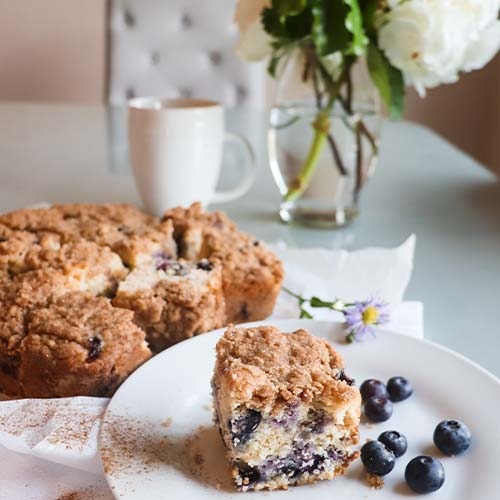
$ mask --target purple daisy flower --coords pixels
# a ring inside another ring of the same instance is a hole
[[[365,340],[368,335],[376,336],[374,327],[388,323],[390,319],[389,306],[386,302],[379,299],[372,298],[365,301],[355,303],[346,307],[344,311],[345,319],[348,331],[346,339],[349,342]]]

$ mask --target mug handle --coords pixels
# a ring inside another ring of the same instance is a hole
[[[247,139],[239,134],[229,133],[225,132],[225,141],[236,142],[243,146],[244,149],[247,153],[248,161],[246,162],[244,175],[238,185],[231,189],[224,191],[217,191],[211,201],[213,203],[225,203],[236,199],[246,194],[253,184],[255,179],[257,168],[255,154],[251,145]]]

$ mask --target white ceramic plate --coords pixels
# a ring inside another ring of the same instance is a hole
[[[409,400],[395,404],[393,417],[387,422],[379,424],[361,424],[361,442],[376,437],[384,430],[395,429],[405,434],[409,442],[408,452],[397,461],[395,469],[387,476],[383,490],[370,490],[363,480],[363,468],[359,460],[354,463],[345,477],[290,489],[286,492],[239,493],[232,489],[221,440],[212,423],[210,382],[214,361],[214,347],[223,330],[205,334],[179,344],[158,355],[135,372],[120,388],[108,406],[101,432],[100,445],[107,479],[116,498],[131,500],[166,499],[200,500],[213,498],[230,499],[252,498],[329,499],[368,500],[372,498],[390,500],[415,496],[404,483],[404,469],[409,460],[418,454],[429,454],[439,458],[445,467],[446,479],[444,486],[432,495],[432,499],[467,500],[494,500],[500,498],[500,474],[497,466],[500,455],[500,381],[472,362],[437,345],[390,332],[380,332],[376,340],[349,345],[344,344],[342,327],[338,323],[304,320],[272,321],[285,332],[307,327],[316,336],[327,338],[344,357],[348,375],[355,377],[358,383],[369,377],[385,380],[395,375],[404,375],[412,381],[415,392]],[[467,423],[473,434],[473,445],[463,456],[451,458],[445,457],[433,446],[432,436],[436,423],[445,418],[458,418]]]

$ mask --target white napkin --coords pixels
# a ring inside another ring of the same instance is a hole
[[[24,479],[25,483],[42,481],[44,473],[40,473],[40,459],[94,473],[96,488],[102,489],[102,470],[97,445],[100,420],[108,401],[104,398],[90,398],[80,397],[48,400],[30,399],[0,402],[0,446],[0,461],[2,465],[2,476],[16,479],[1,481],[0,496],[5,492],[10,491],[6,499],[25,498],[26,490],[24,484],[19,484],[19,477],[16,473],[12,451],[28,455],[35,465]],[[340,298],[345,301],[362,300],[372,297],[382,298],[391,304],[391,322],[386,328],[416,337],[423,337],[423,305],[419,302],[402,302],[402,298],[411,276],[416,236],[412,236],[404,243],[395,249],[370,248],[352,252],[317,249],[290,249],[280,243],[272,247],[283,260],[286,272],[285,287],[305,297],[317,296],[325,300]],[[298,318],[298,305],[296,299],[282,291],[271,319]],[[310,309],[316,319],[342,320],[341,313],[328,310]],[[34,491],[30,491],[30,498],[52,498],[45,494],[33,497]]]

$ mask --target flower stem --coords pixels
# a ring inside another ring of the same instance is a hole
[[[316,119],[312,125],[315,131],[313,140],[307,157],[298,176],[296,177],[288,191],[284,197],[285,201],[293,201],[300,197],[308,186],[317,164],[320,155],[327,137],[330,127],[330,121],[328,115],[324,110],[317,115]]]
[[[350,69],[350,64],[345,66],[339,78],[329,89],[329,99],[327,104],[324,109],[318,111],[316,118],[312,125],[314,132],[313,140],[307,156],[297,177],[293,180],[284,197],[285,202],[294,201],[300,197],[308,187],[311,178],[316,168],[321,153],[330,133],[330,115],[341,88],[345,81]]]

